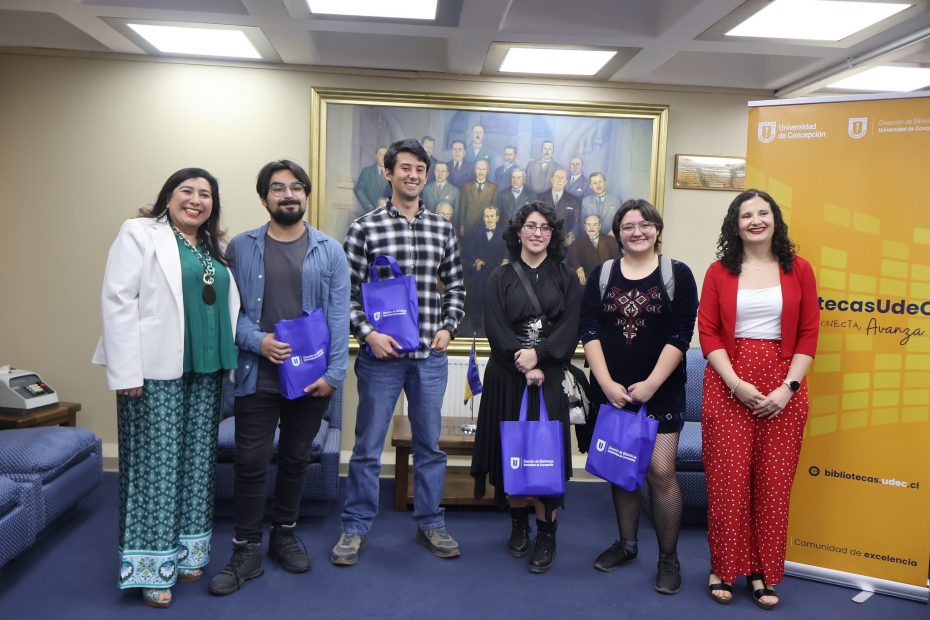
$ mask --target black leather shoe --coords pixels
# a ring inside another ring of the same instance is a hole
[[[232,558],[227,566],[210,581],[209,588],[210,593],[216,595],[228,595],[240,589],[247,581],[263,575],[263,567],[260,552],[260,543],[254,543],[234,541]]]
[[[524,508],[511,509],[512,529],[507,545],[508,553],[512,556],[518,558],[524,557],[530,552],[529,525],[528,509]]]
[[[554,561],[554,557],[556,550],[556,536],[557,522],[548,522],[537,520],[537,534],[529,561],[528,569],[532,573],[544,573],[550,569]]]
[[[625,549],[622,540],[617,540],[607,549],[598,556],[594,564],[595,569],[604,572],[609,572],[620,566],[629,562],[637,557],[637,550],[630,551]]]
[[[279,564],[284,570],[294,573],[302,573],[311,569],[311,561],[302,542],[294,532],[296,524],[292,525],[273,525],[271,533],[268,551],[268,557]]]

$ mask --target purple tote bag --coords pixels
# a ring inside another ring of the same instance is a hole
[[[419,332],[419,309],[416,282],[413,275],[404,275],[394,258],[390,256],[377,256],[369,268],[369,282],[361,283],[361,291],[363,308],[375,330],[393,337],[401,347],[400,352],[414,352],[420,347]],[[378,265],[390,265],[394,278],[379,280]]]
[[[564,494],[565,484],[562,424],[559,420],[550,421],[540,387],[540,421],[527,421],[528,387],[523,394],[518,421],[500,421],[503,475],[505,494],[517,496],[558,496]]]
[[[307,395],[303,390],[324,375],[328,367],[328,358],[330,347],[330,333],[322,309],[317,309],[312,312],[304,311],[302,315],[295,319],[277,321],[274,330],[276,340],[287,343],[291,348],[291,357],[278,366],[281,395],[291,400]]]
[[[628,491],[634,491],[641,487],[645,479],[653,451],[659,423],[646,415],[646,405],[642,404],[638,409],[619,409],[606,402],[599,409],[585,467],[586,471]]]

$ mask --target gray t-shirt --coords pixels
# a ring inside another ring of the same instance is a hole
[[[295,319],[303,313],[302,298],[302,265],[308,251],[309,237],[306,229],[303,235],[294,241],[286,242],[277,241],[267,234],[265,238],[264,261],[264,289],[260,324],[262,331],[272,333],[276,322],[283,319]],[[256,392],[281,393],[277,366],[261,356],[260,358]]]

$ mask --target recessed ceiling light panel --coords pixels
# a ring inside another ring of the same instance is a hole
[[[128,27],[146,40],[159,51],[165,53],[204,56],[255,59],[263,58],[243,31],[235,29],[207,28],[180,26],[170,26],[129,23]]]
[[[829,84],[825,87],[832,89],[857,90],[875,92],[908,92],[921,89],[930,86],[930,68],[893,66],[879,66]]]
[[[726,33],[727,36],[794,39],[800,40],[838,41],[911,7],[914,3],[889,3],[830,0],[775,0]]]
[[[614,50],[600,50],[512,47],[508,51],[499,69],[503,73],[591,76],[595,75],[618,53]]]
[[[339,15],[355,17],[369,17],[395,19],[436,20],[438,0],[396,0],[392,1],[380,0],[306,0],[310,10],[313,14],[330,15]]]

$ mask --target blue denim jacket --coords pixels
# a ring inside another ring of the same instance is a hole
[[[340,243],[305,222],[309,237],[307,254],[303,262],[301,275],[303,307],[308,312],[320,307],[327,319],[331,339],[328,367],[323,379],[337,390],[342,387],[348,366],[349,308],[350,283],[347,259]],[[261,343],[266,334],[260,327],[264,289],[264,247],[268,224],[237,235],[228,246],[227,253],[231,260],[231,268],[240,293],[241,303],[235,338],[239,351],[238,365],[236,376],[235,397],[255,394]]]

